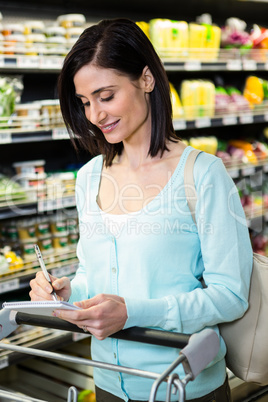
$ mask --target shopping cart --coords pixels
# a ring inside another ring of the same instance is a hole
[[[186,386],[189,381],[193,381],[196,377],[216,356],[219,350],[219,339],[217,333],[210,329],[206,329],[196,334],[190,335],[138,327],[135,327],[120,331],[110,336],[114,338],[158,345],[180,349],[180,353],[173,363],[162,373],[157,373],[87,359],[75,357],[63,354],[14,345],[0,342],[0,350],[3,349],[54,360],[80,364],[142,377],[154,380],[149,397],[149,402],[156,402],[158,388],[162,383],[166,383],[166,402],[171,401],[171,394],[175,395],[179,402],[184,402],[186,395]],[[37,316],[3,309],[0,312],[0,340],[6,337],[13,332],[18,326],[23,324],[74,332],[83,333],[83,330],[72,324],[54,317]],[[3,396],[8,400],[24,402],[47,402],[42,400],[28,397],[19,397],[19,399],[12,393],[0,389],[0,397]],[[72,385],[69,389],[67,402],[77,402],[77,390]],[[182,363],[185,376],[181,379],[174,371],[176,367]]]

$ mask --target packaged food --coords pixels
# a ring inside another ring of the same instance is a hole
[[[196,137],[190,138],[189,143],[189,145],[195,148],[211,154],[216,155],[218,145],[218,141],[216,137],[215,136],[212,136],[208,137]]]
[[[38,237],[38,239],[37,243],[39,247],[41,252],[45,255],[50,254],[54,253],[53,252],[52,236],[51,235],[47,235],[47,236]]]
[[[72,27],[74,28],[70,28],[66,29],[66,31],[65,36],[68,41],[74,43],[80,36],[83,32],[84,31],[83,27]]]
[[[164,57],[173,58],[183,58],[187,56],[188,52],[188,24],[184,21],[177,21],[166,19],[152,19],[149,23],[149,30],[150,38],[159,55],[164,58]]]
[[[19,222],[17,226],[18,228],[18,233],[19,239],[23,241],[27,240],[31,240],[35,239],[36,233],[35,221],[33,220],[23,220]]]
[[[46,219],[40,219],[36,222],[35,226],[36,230],[36,236],[39,238],[45,238],[51,236],[50,227],[49,221]]]
[[[41,122],[43,126],[53,126],[62,124],[62,116],[58,99],[47,99],[49,100],[44,100],[40,101],[41,117]]]
[[[30,102],[32,103],[17,104],[15,107],[15,113],[17,117],[17,122],[18,126],[22,129],[29,130],[34,130],[38,127],[40,126],[40,103],[36,102]]]
[[[46,49],[46,36],[43,34],[38,34],[34,33],[36,34],[30,34],[25,36],[25,40],[26,54],[29,55],[38,55],[45,53]]]
[[[16,162],[12,165],[16,170],[16,172],[19,176],[21,174],[33,174],[38,176],[39,175],[44,173],[44,170],[45,160],[32,160],[34,161],[29,161]]]
[[[48,37],[46,43],[46,54],[50,56],[64,56],[67,54],[68,48],[68,43],[66,38],[64,37],[57,36],[55,37]]]
[[[48,38],[54,37],[52,38],[59,37],[65,37],[66,33],[66,29],[62,26],[59,26],[55,25],[56,26],[47,26],[45,30],[45,33]]]
[[[63,236],[67,236],[68,232],[67,227],[67,221],[63,219],[59,219],[58,217],[54,217],[50,222],[50,229],[52,234],[57,236],[59,235]]]
[[[205,47],[205,51],[203,55],[205,60],[210,60],[208,61],[217,60],[219,52],[220,45],[221,39],[221,30],[218,26],[214,25],[204,24],[207,30],[206,35]]]
[[[65,28],[80,27],[84,25],[86,21],[86,19],[84,15],[82,14],[65,14],[67,15],[62,15],[58,16],[57,21],[59,25]]]
[[[10,23],[8,24],[3,24],[2,29],[2,33],[4,36],[15,35],[24,35],[24,25],[22,24]]]
[[[53,247],[57,252],[60,251],[64,251],[68,250],[69,246],[68,235],[56,234],[58,235],[54,235],[52,239],[53,241]]]
[[[21,246],[21,251],[23,259],[28,262],[31,261],[35,261],[36,259],[36,255],[35,251],[34,246],[38,241],[38,239],[36,238],[29,238],[31,239],[26,239],[22,240],[20,244]]]
[[[182,118],[184,114],[183,111],[182,105],[178,94],[176,90],[173,85],[173,84],[170,83],[171,100],[173,113],[173,118],[176,119]]]
[[[200,60],[204,59],[204,49],[206,48],[207,34],[207,29],[205,25],[202,25],[194,23],[189,23],[189,58],[192,59],[196,60]]]
[[[15,54],[20,55],[21,55],[25,54],[26,50],[25,43],[25,36],[22,34],[11,34],[9,35],[5,35],[4,37],[3,46],[3,50],[4,54],[15,55]]]
[[[79,237],[78,233],[74,232],[70,232],[72,233],[69,233],[68,237],[68,241],[70,248],[76,248],[79,238]]]
[[[137,21],[136,23],[146,35],[150,40],[149,26],[149,23],[148,23],[144,21]]]
[[[215,113],[215,87],[213,83],[209,81],[205,80],[183,80],[181,87],[181,99],[184,111],[185,119],[191,120],[200,117],[213,117]]]
[[[37,20],[31,20],[29,21],[25,21],[24,24],[24,33],[25,35],[38,34],[43,34],[45,29],[45,25],[43,21]]]

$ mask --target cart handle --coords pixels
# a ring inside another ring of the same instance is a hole
[[[119,331],[109,336],[110,337],[123,340],[134,341],[148,344],[183,349],[188,343],[191,335],[172,332],[168,331],[139,327],[133,327]],[[82,329],[75,325],[61,319],[54,317],[41,316],[17,312],[13,319],[16,323],[18,325],[24,324],[29,325],[56,329],[73,332],[86,333]]]

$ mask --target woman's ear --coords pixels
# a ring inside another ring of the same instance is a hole
[[[141,78],[142,82],[143,90],[144,88],[145,93],[149,93],[153,91],[155,85],[155,81],[154,77],[151,72],[148,66],[145,66],[143,70]]]

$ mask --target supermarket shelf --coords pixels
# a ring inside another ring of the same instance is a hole
[[[35,277],[37,271],[40,270],[39,264],[35,261],[29,262],[24,264],[23,268],[15,270],[11,270],[5,274],[0,277],[0,294],[2,295],[9,292],[24,289],[29,287],[29,281]],[[71,250],[59,253],[56,255],[54,254],[49,256],[43,255],[44,261],[49,272],[54,276],[60,277],[65,276],[72,277],[76,271],[78,267],[78,262],[75,250]]]
[[[185,56],[178,58],[175,53],[181,50],[167,49],[159,50],[159,54],[163,62],[166,71],[268,71],[268,51],[262,53],[258,50],[254,52],[253,49],[249,54],[244,56],[239,53],[239,49],[234,49],[230,50],[220,49],[219,53],[217,58],[213,58],[209,53],[207,58],[207,49],[196,49],[197,55],[192,58],[187,58],[187,50],[183,49],[182,51]],[[21,54],[17,55],[0,54],[0,71],[8,71],[16,69],[19,72],[42,72],[59,73],[61,69],[64,60],[64,56],[50,55],[41,55],[33,56]],[[194,49],[190,49],[190,52],[193,53]],[[70,50],[66,48],[66,53]],[[169,56],[164,56],[169,53]]]
[[[12,200],[0,202],[0,220],[13,218],[21,216],[21,217],[26,216],[38,214],[50,211],[54,211],[63,209],[68,208],[72,208],[76,206],[75,197],[74,194],[59,198],[55,198],[51,199],[47,198],[34,201],[12,201]]]
[[[30,73],[37,72],[44,72],[59,73],[63,63],[64,57],[58,56],[51,56],[47,55],[39,56],[15,55],[6,55],[0,54],[0,70],[4,71],[8,71],[16,69],[16,71],[21,72],[32,72]]]
[[[212,127],[216,127],[238,125],[253,124],[264,123],[268,123],[268,108],[267,111],[263,111],[262,113],[254,112],[256,113],[242,113],[238,115],[229,115],[227,114],[223,116],[215,117],[200,117],[193,120],[178,119],[174,119],[173,123],[176,131],[180,131],[190,129],[198,129]]]
[[[228,115],[216,117],[200,117],[193,120],[177,119],[172,120],[176,131],[214,127],[251,124],[268,123],[268,109],[266,108],[260,112],[245,113],[241,113],[238,115]],[[29,131],[24,131],[19,129],[15,130],[5,130],[7,129],[0,130],[0,144],[17,143],[22,143],[38,141],[62,140],[69,139],[69,135],[65,127],[57,127],[46,130],[42,128]]]
[[[68,139],[70,138],[67,131],[65,127],[56,127],[48,129],[40,128],[30,131],[26,131],[21,129],[4,129],[0,130],[0,144],[17,143],[24,143],[28,142],[58,140]]]
[[[192,71],[253,71],[268,71],[268,61],[257,61],[249,59],[245,60],[229,59],[231,60],[223,61],[217,60],[208,62],[204,61],[195,60],[183,61],[174,61],[165,59],[167,60],[162,60],[166,71],[185,71],[183,72]]]

